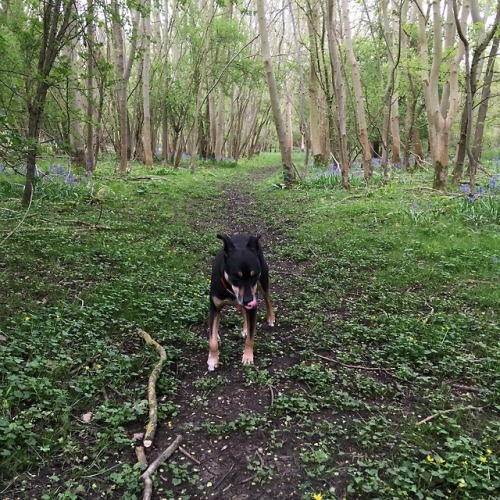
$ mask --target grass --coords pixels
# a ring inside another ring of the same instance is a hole
[[[229,338],[222,351],[223,368],[212,377],[195,377],[192,409],[204,409],[231,390],[230,365],[243,372],[246,390],[273,392],[274,401],[259,412],[246,410],[213,425],[208,417],[193,430],[200,436],[266,435],[263,453],[271,459],[249,458],[245,465],[257,488],[274,484],[280,478],[280,449],[294,455],[300,469],[295,486],[297,498],[338,498],[345,494],[349,498],[493,498],[499,486],[498,411],[499,266],[498,193],[494,189],[469,202],[461,192],[445,195],[431,191],[429,175],[395,171],[387,187],[377,180],[367,187],[356,179],[350,192],[342,191],[332,176],[318,175],[290,190],[281,189],[279,173],[255,185],[257,215],[269,232],[280,234],[280,242],[269,249],[273,262],[291,263],[294,272],[280,277],[278,303],[280,335],[259,333],[257,369],[244,370],[239,367],[240,344]],[[136,165],[129,180],[120,178],[107,163],[89,182],[72,183],[59,176],[39,182],[38,195],[23,223],[3,242],[0,263],[0,405],[0,493],[45,498],[88,498],[95,492],[137,499],[140,495],[139,472],[130,458],[131,430],[147,420],[145,384],[156,353],[146,350],[129,324],[142,327],[170,349],[158,390],[161,397],[160,422],[174,422],[186,402],[179,400],[179,386],[206,350],[206,341],[199,333],[206,319],[209,260],[220,246],[213,233],[223,224],[217,216],[227,210],[224,187],[279,161],[277,155],[263,155],[251,161],[222,165],[206,164],[193,175],[186,169],[159,168],[150,173]],[[19,202],[23,179],[0,173],[0,241],[5,238],[25,216]],[[164,486],[165,497],[200,497],[208,486],[188,464],[173,460],[164,469],[172,481]],[[291,364],[279,367],[278,360],[293,357]],[[225,328],[240,329],[228,317]],[[82,416],[92,412],[90,424]]]

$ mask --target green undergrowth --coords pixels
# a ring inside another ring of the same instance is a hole
[[[291,189],[282,189],[280,172],[251,184],[257,203],[252,207],[270,232],[280,235],[278,245],[263,242],[272,262],[290,263],[294,268],[276,283],[279,335],[259,332],[256,368],[245,370],[245,387],[273,391],[273,401],[260,412],[242,412],[237,418],[200,424],[195,431],[211,436],[265,433],[265,453],[272,457],[295,442],[294,459],[302,473],[297,484],[297,498],[406,498],[494,498],[499,486],[498,453],[498,372],[500,236],[498,222],[499,194],[490,191],[472,201],[461,190],[444,194],[432,191],[430,175],[395,171],[385,187],[378,177],[366,186],[356,178],[349,193],[341,190],[336,181],[313,176]],[[125,180],[115,173],[113,164],[103,164],[93,178],[73,183],[62,176],[40,180],[29,212],[20,209],[21,177],[0,175],[0,306],[0,484],[1,494],[45,498],[88,498],[93,491],[130,498],[140,497],[139,469],[119,460],[132,444],[129,428],[147,422],[146,383],[157,353],[144,347],[134,328],[141,327],[168,348],[167,362],[157,389],[162,401],[159,420],[167,423],[179,413],[179,378],[189,373],[206,348],[206,339],[197,333],[205,328],[210,258],[220,246],[214,235],[221,212],[228,209],[223,189],[248,179],[257,171],[279,163],[279,155],[263,155],[245,162],[201,165],[197,171],[159,167],[150,172],[137,165]],[[241,343],[230,336],[222,347],[220,372],[194,381],[198,396],[188,404],[202,408],[230,383],[223,366],[239,366]],[[251,458],[247,463],[255,485],[269,484],[279,476],[279,464]],[[190,487],[194,477],[186,465],[173,461],[167,467],[174,486]],[[225,327],[236,331],[241,327],[236,320],[225,319]],[[275,368],[281,358],[295,361]],[[277,271],[271,270],[271,281],[277,281]]]

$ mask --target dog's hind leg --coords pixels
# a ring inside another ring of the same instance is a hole
[[[258,283],[258,288],[264,300],[266,307],[267,321],[270,326],[274,326],[275,322],[275,314],[273,309],[271,300],[269,295],[268,286],[268,281],[263,279],[263,284],[260,280]]]
[[[252,365],[254,362],[254,356],[253,352],[254,342],[254,338],[256,330],[257,316],[257,310],[258,309],[254,308],[249,310],[244,310],[244,315],[246,315],[247,319],[246,323],[248,327],[248,333],[245,341],[245,345],[242,360],[243,365]]]
[[[217,368],[219,361],[219,337],[218,332],[220,320],[220,310],[216,308],[212,301],[210,305],[209,330],[209,342],[208,369],[209,371],[213,371]]]

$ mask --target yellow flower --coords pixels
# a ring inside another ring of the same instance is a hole
[[[486,463],[488,461],[486,457],[482,456],[480,458],[481,463]]]
[[[442,458],[438,458],[437,463],[440,464],[445,463],[445,460]]]
[[[89,366],[85,366],[85,370],[88,371],[90,370],[90,367]]]
[[[462,488],[466,487],[466,483],[464,479],[460,479],[457,486],[460,488]]]
[[[28,317],[27,315],[25,318],[25,321],[29,321],[30,319],[29,315]]]
[[[96,364],[95,366],[96,370],[98,370],[102,368],[102,365],[100,364]]]
[[[434,462],[434,458],[432,456],[428,455],[426,459],[427,459],[427,461],[431,463]]]
[[[315,493],[313,496],[313,500],[322,500],[322,498],[323,498],[321,493]]]
[[[491,455],[493,453],[491,449],[488,448],[486,451],[487,456],[488,455]]]

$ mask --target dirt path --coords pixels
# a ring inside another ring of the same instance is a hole
[[[284,236],[275,225],[267,224],[259,215],[259,208],[252,194],[252,185],[277,171],[276,167],[261,170],[252,176],[227,187],[221,200],[215,200],[209,211],[200,212],[200,206],[193,207],[194,211],[203,214],[196,224],[211,224],[215,232],[235,233],[243,231],[262,235],[262,243],[271,268],[271,292],[277,315],[277,325],[272,329],[265,323],[264,312],[260,308],[256,339],[256,369],[245,369],[240,363],[243,344],[240,334],[241,318],[235,311],[224,309],[221,327],[221,365],[212,375],[206,372],[206,351],[194,353],[189,372],[181,375],[181,386],[176,403],[180,405],[180,413],[158,433],[156,447],[163,450],[178,433],[185,437],[184,447],[197,461],[177,455],[176,462],[171,462],[168,467],[185,467],[186,474],[194,478],[175,487],[171,482],[172,468],[170,474],[160,475],[160,483],[156,490],[159,499],[167,492],[174,493],[175,498],[214,498],[238,500],[265,498],[302,498],[297,488],[306,478],[299,461],[300,446],[296,441],[294,432],[281,430],[278,443],[272,429],[283,424],[272,416],[272,406],[279,392],[286,389],[279,381],[279,372],[299,363],[298,357],[287,350],[286,344],[293,334],[293,330],[283,324],[282,317],[286,314],[284,303],[298,269],[295,263],[276,260],[274,254]],[[200,326],[200,335],[206,335],[206,327]]]

